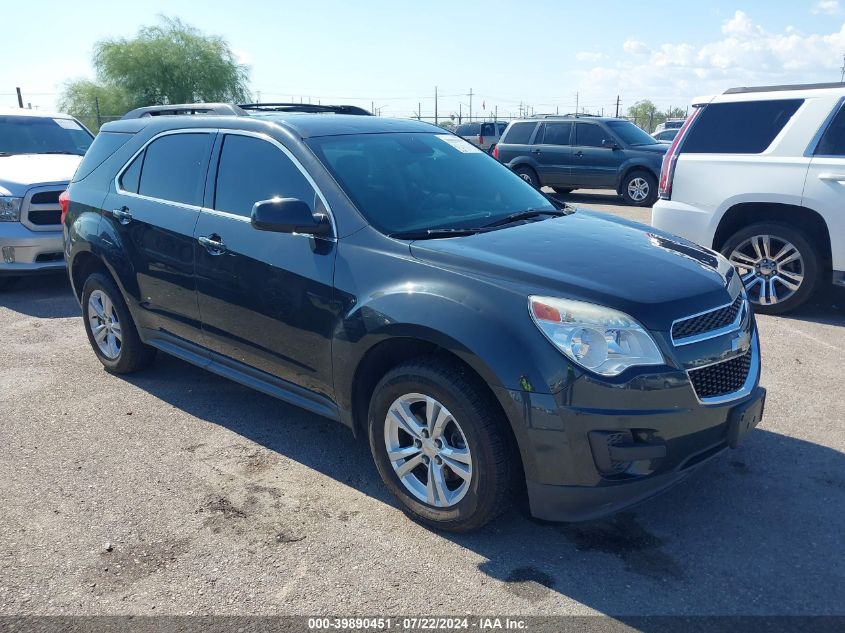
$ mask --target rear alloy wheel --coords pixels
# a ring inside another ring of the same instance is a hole
[[[740,230],[728,239],[721,251],[734,266],[744,282],[750,301],[754,304],[756,313],[779,314],[794,309],[808,299],[817,283],[820,263],[817,252],[803,233],[787,225],[772,223],[759,223]]]
[[[502,413],[478,377],[455,361],[421,358],[401,365],[388,372],[373,391],[368,417],[370,446],[379,474],[405,511],[419,521],[438,529],[465,532],[480,527],[509,507],[517,482],[518,463]]]
[[[146,345],[141,341],[133,320],[119,290],[111,278],[102,273],[95,273],[86,279],[83,288],[82,301],[85,330],[92,348],[105,369],[115,374],[124,374],[136,371],[148,365],[155,358],[155,349]]]
[[[538,177],[535,171],[531,167],[523,166],[519,166],[513,171],[518,175],[524,180],[536,188],[540,190],[541,185]]]
[[[626,202],[631,205],[641,207],[653,205],[657,197],[657,185],[656,180],[652,174],[646,171],[639,170],[633,172],[627,176],[623,184],[621,193]]]

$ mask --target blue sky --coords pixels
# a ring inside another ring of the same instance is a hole
[[[421,102],[423,116],[433,115],[435,84],[440,89],[439,115],[467,111],[472,88],[474,114],[485,114],[497,107],[499,114],[517,114],[522,101],[537,112],[572,111],[576,103],[592,112],[611,112],[618,93],[624,109],[636,100],[648,98],[661,106],[688,104],[693,97],[740,85],[838,80],[845,50],[845,0],[805,0],[674,2],[604,0],[600,3],[537,0],[527,3],[487,0],[482,2],[434,1],[427,2],[318,0],[290,2],[284,0],[131,2],[89,0],[84,3],[43,1],[3,3],[4,41],[0,64],[0,105],[15,106],[14,88],[19,85],[32,105],[51,110],[65,80],[93,76],[89,61],[93,44],[100,39],[132,36],[140,25],[152,23],[161,12],[178,17],[205,32],[222,35],[251,71],[251,88],[265,101],[305,100],[353,103],[380,108],[383,115],[411,116]]]

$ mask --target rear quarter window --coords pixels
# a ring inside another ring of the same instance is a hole
[[[524,123],[515,123],[508,129],[505,136],[502,140],[502,143],[509,144],[528,144],[535,127],[536,127],[536,122],[526,122]]]
[[[456,134],[460,136],[476,136],[480,134],[481,128],[480,124],[476,123],[471,123],[469,124],[462,124],[458,126],[456,130]]]
[[[692,153],[757,154],[766,150],[803,103],[802,99],[775,100],[709,104],[699,115],[683,143],[683,153]]]
[[[100,132],[95,138],[92,145],[88,148],[72,180],[74,182],[84,179],[126,143],[133,135],[128,133]]]

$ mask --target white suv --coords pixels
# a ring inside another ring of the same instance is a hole
[[[695,101],[694,109],[665,156],[660,181],[660,199],[653,208],[652,225],[724,253],[739,271],[758,312],[783,313],[805,302],[819,282],[828,280],[845,287],[845,94],[845,84],[814,85],[732,89],[719,96]]]
[[[59,196],[66,188],[87,149],[93,141],[93,136],[79,121],[65,114],[51,114],[25,109],[0,109],[0,291],[16,277],[44,272],[64,270],[64,260]]]

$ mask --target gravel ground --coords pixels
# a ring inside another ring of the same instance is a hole
[[[24,281],[0,297],[0,614],[507,614],[522,615],[579,614],[845,614],[845,573],[841,564],[845,518],[845,401],[842,396],[842,366],[845,359],[845,293],[830,289],[796,315],[759,318],[764,358],[762,382],[769,390],[765,420],[742,447],[717,458],[669,492],[610,519],[586,524],[540,524],[516,509],[477,534],[457,536],[436,533],[410,522],[396,507],[379,480],[364,441],[356,442],[345,428],[163,355],[152,369],[125,379],[104,373],[88,346],[76,303],[63,277],[42,277]],[[567,200],[647,221],[650,211],[618,207],[618,198],[599,192],[575,192]]]

